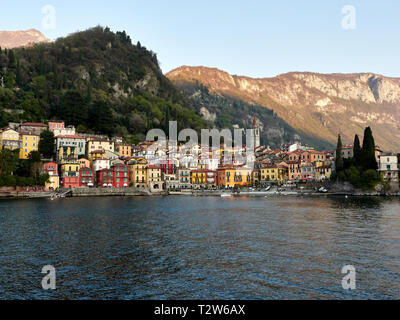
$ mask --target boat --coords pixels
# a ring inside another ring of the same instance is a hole
[[[327,193],[328,191],[325,187],[321,187],[318,191],[321,193]]]
[[[230,197],[233,195],[231,194],[221,194],[221,197]]]

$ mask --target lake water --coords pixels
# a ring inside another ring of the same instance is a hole
[[[262,198],[245,198],[191,197],[176,197],[74,198],[54,200],[0,200],[0,299],[400,299],[400,199],[365,199],[284,197]],[[44,291],[41,286],[43,265],[53,265],[56,269],[56,291]],[[345,264],[356,267],[356,290],[347,291],[342,288],[342,268]]]

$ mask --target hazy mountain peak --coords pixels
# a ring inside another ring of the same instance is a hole
[[[37,43],[48,43],[52,41],[47,38],[38,30],[33,28],[23,31],[22,30],[16,31],[0,31],[0,47],[5,48],[12,48],[30,46]]]

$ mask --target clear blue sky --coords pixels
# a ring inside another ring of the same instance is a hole
[[[233,74],[246,75],[254,77],[267,77],[291,71],[309,71],[326,73],[339,72],[371,72],[400,77],[400,1],[396,0],[291,0],[272,1],[268,0],[150,0],[115,0],[111,1],[77,0],[20,0],[3,2],[0,14],[0,30],[12,30],[36,28],[52,39],[97,25],[109,26],[113,31],[126,30],[135,42],[139,41],[148,48],[156,52],[164,72],[183,65],[201,65],[223,69]],[[48,3],[56,8],[56,28],[52,30],[43,30],[41,8]],[[341,23],[343,18],[342,9],[346,5],[353,5],[356,10],[356,30],[344,30]]]

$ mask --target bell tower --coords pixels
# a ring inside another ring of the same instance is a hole
[[[258,118],[254,117],[253,122],[253,131],[254,147],[256,148],[260,147],[261,144],[260,139],[260,126],[258,124],[257,119]]]

